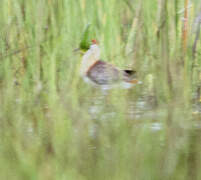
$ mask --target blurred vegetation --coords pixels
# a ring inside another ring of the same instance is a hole
[[[27,179],[64,179],[73,180],[106,179],[110,180],[145,179],[201,179],[201,120],[201,45],[200,36],[201,14],[201,4],[199,0],[188,1],[184,0],[124,0],[120,1],[110,0],[1,0],[0,11],[0,123],[0,179]],[[103,59],[122,68],[132,67],[138,71],[138,79],[144,83],[128,90],[114,89],[104,93],[100,90],[84,83],[79,75],[80,55],[73,52],[83,40],[83,32],[89,22],[91,25],[90,38],[96,38],[100,43]]]

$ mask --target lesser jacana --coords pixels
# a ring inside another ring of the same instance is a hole
[[[133,86],[133,85],[138,83],[138,81],[135,77],[136,71],[130,70],[121,70],[113,65],[106,62],[102,60],[100,60],[100,49],[98,44],[96,40],[92,40],[92,43],[89,48],[83,56],[80,69],[80,73],[84,80],[93,84],[98,85],[102,87],[112,87],[115,85],[124,85],[121,87],[125,87],[128,88]]]

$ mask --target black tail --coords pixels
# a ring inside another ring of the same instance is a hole
[[[124,80],[129,81],[134,80],[132,79],[136,79],[136,71],[134,70],[123,70],[124,78]]]
[[[126,74],[129,76],[131,76],[137,73],[136,72],[135,70],[123,70],[125,73]]]

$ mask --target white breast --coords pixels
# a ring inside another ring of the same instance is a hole
[[[88,70],[96,61],[100,59],[100,47],[99,49],[98,45],[94,44],[92,45],[91,45],[89,50],[85,53],[82,59],[80,70],[80,72],[81,76],[85,76],[87,71],[88,71]]]

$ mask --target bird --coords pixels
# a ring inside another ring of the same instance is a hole
[[[136,71],[132,70],[122,70],[117,67],[114,66],[114,65],[100,59],[100,48],[97,40],[96,39],[92,39],[90,47],[86,51],[83,56],[80,68],[80,74],[83,79],[87,82],[93,84],[93,85],[101,87],[105,89],[110,89],[110,88],[119,86],[125,88],[131,88],[134,84],[138,84],[139,82],[136,78]]]

